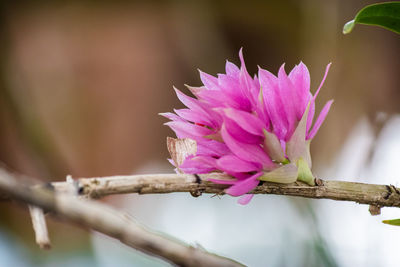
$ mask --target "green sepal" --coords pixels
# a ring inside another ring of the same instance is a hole
[[[301,157],[297,160],[296,166],[297,164],[298,170],[298,175],[297,180],[300,181],[301,181],[310,185],[313,186],[315,185],[315,178],[312,173],[307,162]]]
[[[284,183],[286,184],[295,182],[298,176],[298,169],[296,165],[292,163],[284,165],[283,165],[269,172],[265,172],[262,176],[258,177],[258,180],[270,182],[280,183]]]

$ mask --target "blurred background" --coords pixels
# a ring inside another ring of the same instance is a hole
[[[46,181],[65,180],[66,175],[84,177],[142,173],[166,173],[174,171],[167,161],[166,137],[174,134],[163,124],[166,120],[156,114],[182,106],[171,89],[173,85],[184,90],[183,84],[200,85],[197,68],[214,75],[223,72],[226,58],[238,65],[238,50],[243,47],[248,71],[254,75],[258,65],[275,73],[284,61],[287,73],[301,59],[310,69],[312,92],[317,88],[328,63],[332,62],[331,70],[320,94],[317,109],[330,99],[336,100],[330,113],[311,146],[315,173],[319,178],[399,185],[400,173],[399,155],[400,147],[400,36],[381,28],[358,25],[350,35],[342,35],[342,27],[363,7],[373,1],[308,0],[296,1],[1,1],[0,7],[0,162],[8,168]],[[236,199],[226,196],[220,198],[207,195],[194,199],[189,194],[139,195],[111,197],[103,200],[130,213],[145,225],[251,266],[394,266],[399,262],[397,241],[400,237],[400,228],[381,224],[381,219],[400,218],[400,211],[384,208],[380,217],[369,216],[368,206],[324,200],[311,200],[273,195],[257,196],[245,207],[236,204]],[[16,204],[0,203],[0,266],[168,266],[168,264],[131,250],[114,240],[50,218],[48,224],[53,247],[52,251],[42,251],[36,246],[27,208]]]

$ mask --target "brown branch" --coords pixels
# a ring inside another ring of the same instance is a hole
[[[47,250],[51,248],[51,243],[48,234],[48,232],[44,213],[42,209],[34,206],[29,205],[29,210],[32,221],[33,228],[35,233],[35,239],[40,248],[43,249]]]
[[[241,266],[240,264],[232,260],[212,254],[200,249],[192,247],[172,239],[149,231],[140,226],[128,215],[98,202],[76,198],[70,194],[56,193],[47,187],[41,186],[28,186],[23,183],[17,182],[14,177],[4,170],[0,170],[0,190],[6,193],[9,197],[43,209],[54,213],[60,217],[97,231],[120,240],[123,243],[134,248],[181,266]]]
[[[233,179],[223,174],[216,173],[208,174],[195,175],[181,174],[160,174],[140,175],[85,178],[76,179],[74,183],[56,182],[52,184],[58,191],[70,191],[73,184],[73,190],[78,194],[87,196],[91,198],[100,198],[108,195],[132,193],[147,194],[181,192],[190,192],[193,196],[198,196],[202,193],[219,194],[224,194],[224,190],[227,186],[208,182],[206,178]],[[344,201],[351,201],[356,203],[373,205],[379,207],[400,207],[400,188],[397,188],[392,185],[383,185],[359,183],[342,181],[332,181],[316,179],[317,186],[310,186],[300,182],[289,184],[283,184],[263,182],[250,193],[257,194],[270,194],[296,196],[301,197],[319,199],[328,199]]]
[[[139,226],[127,215],[116,211],[99,203],[81,200],[75,197],[71,197],[71,193],[77,195],[90,198],[100,198],[108,195],[132,193],[147,194],[181,192],[189,192],[194,196],[199,196],[203,193],[223,194],[228,185],[215,184],[206,180],[210,178],[224,179],[228,180],[233,178],[220,173],[198,175],[176,174],[159,174],[120,176],[73,179],[69,176],[66,182],[55,182],[50,184],[29,186],[17,184],[10,174],[0,169],[0,196],[4,199],[18,199],[46,210],[52,211],[60,216],[116,238],[129,246],[168,260],[176,264],[192,266],[210,266],[219,265],[234,266],[240,264],[228,259],[217,256],[152,233]],[[382,185],[337,181],[324,181],[316,178],[316,186],[311,186],[298,182],[290,184],[282,184],[263,182],[250,193],[257,194],[268,194],[285,195],[319,199],[328,199],[353,202],[370,205],[373,215],[382,207],[400,207],[400,189],[392,185]],[[52,189],[62,194],[55,194],[48,189]]]

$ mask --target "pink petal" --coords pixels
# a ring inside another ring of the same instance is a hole
[[[251,111],[251,105],[250,100],[247,93],[246,88],[243,88],[239,82],[233,77],[232,77],[225,75],[220,74],[218,77],[219,86],[225,95],[228,106],[235,108],[240,109],[247,111]]]
[[[186,120],[180,117],[175,114],[170,112],[165,112],[167,113],[160,113],[158,114],[173,121],[176,121],[187,122]]]
[[[244,195],[243,195],[239,198],[238,203],[242,205],[247,205],[252,199],[254,195],[252,194],[246,194]]]
[[[192,110],[194,110],[205,113],[205,115],[209,116],[208,111],[209,111],[209,107],[207,103],[202,102],[197,99],[190,97],[182,93],[181,91],[174,87],[174,89],[179,100],[187,107]]]
[[[219,90],[203,90],[199,92],[198,91],[197,97],[203,101],[207,102],[210,106],[215,107],[223,107],[227,106],[227,98],[225,94]]]
[[[271,169],[275,167],[272,161],[264,152],[260,146],[252,144],[248,144],[242,143],[236,140],[230,135],[226,129],[225,125],[223,123],[221,130],[221,134],[226,144],[234,154],[243,160],[261,164],[265,168]]]
[[[286,151],[286,142],[284,140],[280,140],[281,147],[283,151]]]
[[[216,159],[212,158],[213,157],[198,156],[192,157],[194,156],[190,156],[185,159],[185,161],[179,167],[184,173],[195,174],[208,173],[216,170]]]
[[[195,140],[199,137],[210,135],[214,132],[213,131],[205,127],[200,126],[192,124],[187,122],[176,121],[173,121],[165,123],[165,125],[168,125],[176,134],[178,138],[191,138]]]
[[[278,73],[279,91],[282,103],[285,111],[287,124],[288,126],[285,140],[287,140],[293,132],[297,121],[295,108],[301,105],[300,99],[296,95],[295,88],[288,77],[286,73],[284,68],[285,64],[283,64],[280,68]]]
[[[269,118],[268,112],[266,108],[265,108],[263,96],[263,89],[262,91],[260,85],[259,87],[260,89],[258,97],[258,101],[257,101],[255,106],[254,107],[254,114],[262,121],[265,126],[265,129],[270,129],[271,125],[270,124],[271,120]]]
[[[331,64],[332,63],[329,63],[326,68],[326,70],[323,78],[321,82],[319,87],[314,95],[315,96],[311,96],[311,104],[309,113],[308,117],[307,126],[307,132],[310,130],[314,116],[315,110],[315,102],[316,98],[318,95],[321,88],[324,83],[330,68]]]
[[[226,67],[225,65],[226,73],[227,75],[236,77],[237,75],[238,77],[239,72],[239,68],[234,64],[228,61],[226,61]]]
[[[226,193],[232,196],[239,196],[247,193],[254,189],[259,184],[259,180],[258,179],[256,179],[262,175],[262,172],[258,172],[260,173],[257,173],[247,179],[240,181],[236,183],[232,186],[230,188],[226,189]]]
[[[190,164],[182,166],[179,169],[183,171],[184,173],[189,174],[204,174],[209,173],[216,170],[214,169],[216,168],[206,168],[206,167],[193,164]]]
[[[327,102],[321,111],[314,125],[312,130],[309,133],[307,137],[307,140],[313,139],[326,117],[328,113],[333,102],[333,100],[331,100]]]
[[[182,118],[186,120],[195,123],[199,123],[214,128],[218,125],[216,123],[207,119],[207,116],[204,116],[204,112],[200,112],[195,110],[187,109],[174,109],[175,112]]]
[[[230,172],[248,172],[257,171],[261,169],[261,165],[259,163],[259,165],[249,162],[243,160],[234,155],[227,155],[222,157],[216,161],[216,165],[219,169],[224,171],[227,170]]]
[[[241,63],[240,73],[239,76],[240,88],[242,92],[242,93],[250,102],[253,106],[256,104],[260,88],[255,86],[254,81],[249,74],[246,68],[245,61],[244,62],[243,52],[241,48],[239,52],[239,56]]]
[[[296,111],[297,119],[300,120],[304,112],[306,106],[307,106],[310,88],[310,76],[309,71],[305,64],[301,61],[300,64],[294,67],[292,71],[290,72],[289,77],[293,84],[296,89],[296,95],[299,100],[299,105],[295,107]]]
[[[205,140],[198,141],[197,144],[197,155],[206,155],[215,157],[219,157],[226,154],[231,153],[228,147],[223,143],[213,140],[209,140],[203,139]]]
[[[264,141],[262,137],[258,135],[254,135],[246,131],[241,127],[234,121],[230,119],[225,117],[224,122],[227,130],[234,139],[240,142],[250,144],[260,144]]]
[[[278,79],[274,75],[267,71],[263,69],[259,68],[259,73],[260,85],[263,91],[264,106],[268,113],[270,120],[271,120],[274,133],[277,135],[279,139],[283,139],[287,132],[287,124],[286,115],[279,93]]]
[[[243,48],[242,46],[239,51],[239,58],[243,67],[244,64],[243,49]]]
[[[200,74],[200,76],[201,80],[206,88],[210,90],[219,90],[218,81],[218,79],[217,78],[213,76],[203,72],[199,70]]]
[[[264,122],[259,119],[259,118],[255,116],[250,113],[235,109],[224,109],[224,114],[229,118],[233,120],[243,129],[252,134],[256,135],[263,136],[263,132],[262,129],[267,128]]]
[[[215,123],[214,115],[215,115],[213,111],[204,103],[203,103],[196,99],[190,97],[184,94],[180,91],[178,89],[174,88],[175,91],[179,99],[184,105],[190,109],[199,113],[203,115],[205,120]]]
[[[329,63],[326,68],[326,70],[323,78],[319,86],[319,87],[316,92],[314,96],[314,100],[316,98],[320,90],[324,83],[330,68],[331,64],[332,63]]]
[[[244,180],[250,177],[252,175],[248,173],[238,172],[233,172],[226,170],[225,173],[239,180]]]
[[[204,111],[202,107],[200,107],[199,102],[198,100],[188,96],[182,93],[181,91],[174,87],[174,89],[179,100],[187,107],[193,110],[199,110]]]
[[[201,91],[207,89],[203,86],[199,87],[195,87],[191,86],[185,84],[185,85],[194,96],[198,97],[198,93],[201,92]]]

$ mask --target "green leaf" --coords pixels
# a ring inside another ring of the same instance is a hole
[[[357,14],[354,20],[352,20],[346,23],[343,28],[343,33],[346,34],[350,33],[356,24],[372,25],[379,26],[397,33],[400,34],[400,2],[388,2],[375,4],[367,6],[360,10]]]
[[[400,219],[393,219],[391,220],[383,220],[382,222],[386,224],[398,226],[400,226]]]

